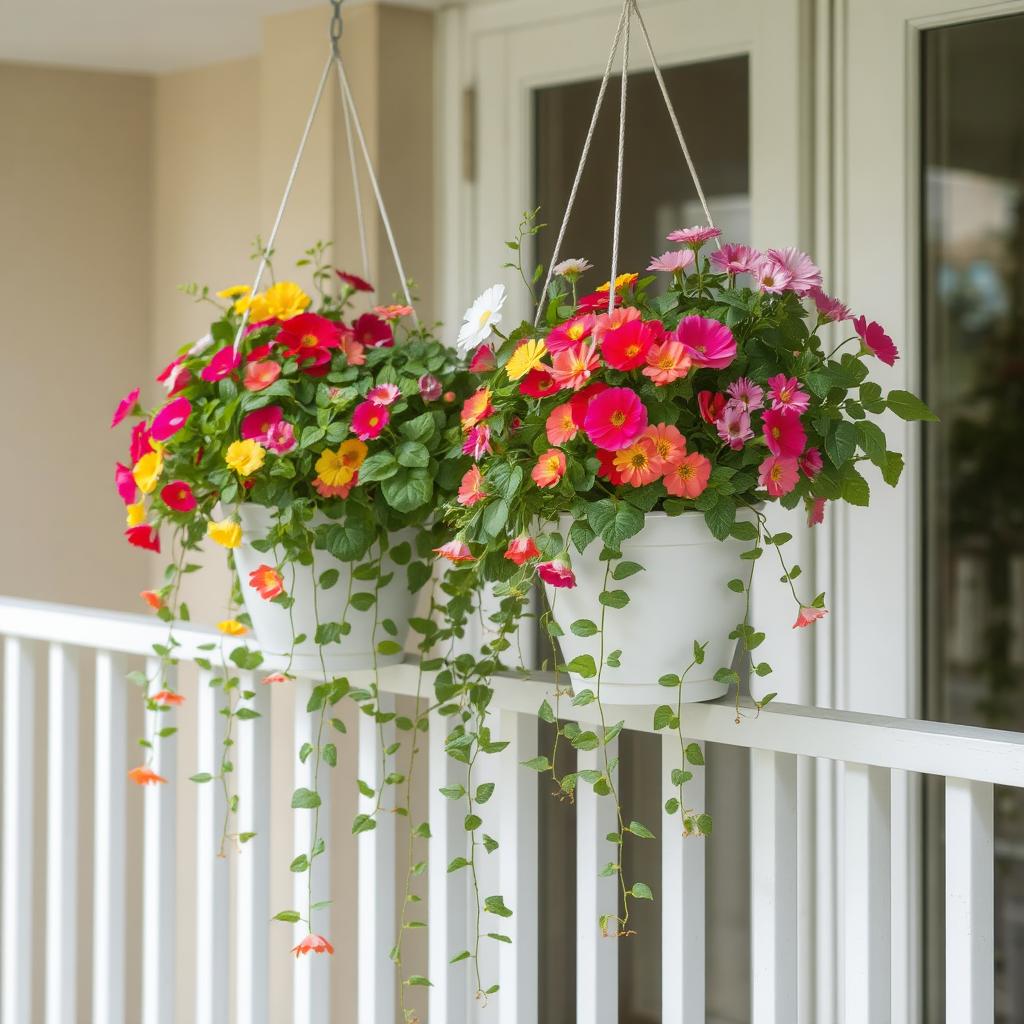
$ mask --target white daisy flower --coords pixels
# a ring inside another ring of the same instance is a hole
[[[214,339],[209,332],[195,342],[188,351],[188,356],[196,356],[201,354],[211,347]]]
[[[578,277],[587,271],[593,269],[593,265],[586,259],[573,258],[562,261],[553,268],[553,274],[573,279]]]
[[[480,295],[464,314],[464,322],[460,329],[457,341],[457,348],[460,353],[465,355],[485,341],[502,319],[500,314],[507,297],[506,288],[502,285],[498,284],[489,288]]]

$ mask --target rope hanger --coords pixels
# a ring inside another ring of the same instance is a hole
[[[321,103],[332,66],[336,68],[344,116],[352,176],[361,254],[364,276],[369,274],[367,238],[355,147],[353,143],[353,128],[361,151],[401,285],[406,304],[412,309],[413,302],[393,231],[358,113],[345,71],[339,45],[343,29],[341,10],[342,0],[330,0],[332,11],[329,34],[330,51],[322,71],[270,233],[263,247],[250,294],[255,295],[258,291],[269,262],[314,122]],[[233,350],[237,354],[250,317],[250,310],[246,309],[234,339]],[[413,308],[414,324],[419,328],[419,317]]]
[[[539,324],[553,274],[553,269],[557,264],[595,134],[616,55],[621,40],[623,52],[619,118],[615,203],[609,296],[609,313],[614,311],[616,299],[615,282],[618,266],[622,200],[631,20],[636,16],[666,108],[709,227],[715,227],[695,165],[687,145],[645,22],[637,0],[624,0],[577,169],[535,314],[534,327]]]

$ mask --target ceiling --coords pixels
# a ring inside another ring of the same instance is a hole
[[[260,49],[262,19],[265,15],[323,6],[326,33],[329,17],[328,0],[0,0],[0,60],[137,72],[167,72],[253,55]],[[432,0],[401,0],[406,6],[437,6]],[[353,6],[361,0],[346,0],[346,6]]]

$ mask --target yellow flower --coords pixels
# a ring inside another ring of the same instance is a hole
[[[247,627],[236,619],[230,619],[219,622],[217,626],[218,630],[224,634],[230,636],[239,637],[245,635],[248,631]]]
[[[216,297],[223,299],[236,299],[248,296],[251,292],[251,288],[246,285],[235,285],[217,292]]]
[[[320,456],[315,466],[319,479],[329,487],[339,487],[349,483],[367,456],[368,449],[365,443],[356,439],[350,439],[341,443],[337,451],[325,450]]]
[[[257,322],[272,319],[287,320],[300,314],[310,305],[311,299],[297,283],[284,281],[275,284],[265,292],[252,297],[250,308],[250,321]]]
[[[225,456],[225,460],[229,468],[237,472],[242,476],[249,476],[263,466],[265,458],[266,451],[259,443],[252,439],[234,441],[228,448]]]
[[[142,501],[138,503],[130,504],[126,506],[127,517],[126,521],[128,527],[139,525],[145,521],[145,505]]]
[[[638,279],[639,275],[636,273],[625,273],[617,276],[615,283],[616,291],[632,286]],[[596,289],[597,292],[609,292],[610,282],[606,282]]]
[[[508,361],[505,368],[509,379],[515,381],[523,377],[532,370],[539,367],[543,358],[548,352],[543,340],[526,340],[517,347]]]
[[[132,472],[135,483],[144,494],[152,494],[163,471],[163,458],[161,452],[154,451],[143,455],[135,465]]]
[[[240,545],[242,537],[242,530],[240,524],[229,519],[218,521],[209,521],[207,525],[207,536],[225,548],[234,549]]]

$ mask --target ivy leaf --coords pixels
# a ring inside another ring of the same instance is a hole
[[[591,526],[609,547],[618,549],[623,541],[639,533],[644,526],[644,512],[627,502],[615,502],[610,499],[603,499],[588,505],[587,516]]]
[[[629,604],[630,599],[625,590],[606,590],[599,593],[599,600],[602,605],[613,608],[620,609]]]
[[[654,834],[644,825],[634,820],[630,822],[628,829],[631,833],[639,838],[646,839],[655,839]]]
[[[703,766],[705,762],[700,746],[696,743],[689,743],[685,749],[685,757],[689,764],[696,766]]]
[[[319,794],[306,788],[300,787],[295,790],[292,797],[291,806],[294,809],[313,809],[321,806],[321,799]]]
[[[288,923],[297,923],[300,919],[300,915],[298,911],[292,910],[285,910],[276,914],[272,919]]]
[[[653,894],[650,888],[646,883],[640,882],[635,882],[632,887],[631,892],[632,896],[637,899],[653,900]]]
[[[654,714],[653,725],[654,730],[659,731],[670,726],[675,718],[675,714],[672,708],[668,705],[661,705],[656,710]]]
[[[540,756],[521,762],[522,766],[531,770],[539,772],[548,771],[551,767],[550,762],[546,756]]]
[[[598,628],[595,623],[587,619],[580,619],[573,622],[570,627],[573,634],[580,637],[588,637],[594,635],[598,632]]]
[[[594,678],[597,674],[597,669],[594,658],[588,654],[584,654],[573,658],[566,667],[568,672],[578,675],[582,678]]]

